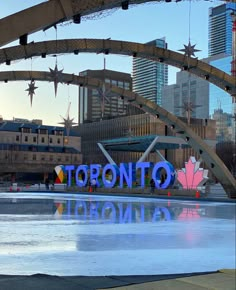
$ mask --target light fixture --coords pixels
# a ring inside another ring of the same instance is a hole
[[[205,80],[209,80],[209,75],[204,75]]]
[[[159,114],[156,114],[156,118],[159,119],[160,115],[159,117]]]
[[[124,10],[128,10],[129,5],[129,1],[122,1],[121,4],[122,9]]]
[[[158,61],[162,63],[163,61],[164,63],[164,59],[161,57],[157,59],[159,60]]]
[[[42,53],[41,56],[42,58],[46,58],[46,53]]]
[[[19,44],[22,45],[27,45],[27,39],[28,35],[27,34],[23,34],[25,35],[20,36],[19,40]]]
[[[190,138],[187,136],[186,136],[185,140],[188,142]]]
[[[105,49],[104,52],[105,55],[108,55],[109,53],[109,49]]]
[[[175,125],[172,124],[170,127],[172,130],[175,129]]]
[[[211,164],[211,168],[214,168],[215,166],[212,162]]]
[[[137,57],[137,52],[133,52],[133,57]]]
[[[8,83],[8,80],[6,79],[3,81],[6,83]]]
[[[77,55],[79,54],[79,50],[74,50],[74,54]]]
[[[10,65],[11,63],[11,61],[10,60],[6,60],[6,65]]]
[[[226,85],[224,89],[226,90],[224,91],[229,91],[230,89],[230,87]]]
[[[200,155],[204,152],[200,149],[199,152]]]
[[[189,70],[188,69],[187,65],[183,65],[182,68],[182,70],[187,71],[185,70]]]

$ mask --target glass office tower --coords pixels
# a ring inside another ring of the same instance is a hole
[[[218,6],[210,8],[209,11],[209,39],[208,43],[209,49],[209,56],[218,55],[216,54],[225,53],[231,55],[232,53],[232,24],[231,13],[236,10],[236,3],[229,3]]]
[[[161,105],[162,95],[162,90],[164,86],[168,84],[168,66],[165,64],[150,60],[136,57],[134,57],[133,60],[133,91],[150,100],[159,105]],[[151,41],[145,44],[163,48],[167,48],[167,44],[164,38]]]

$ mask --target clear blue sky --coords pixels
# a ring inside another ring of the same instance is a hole
[[[82,18],[81,24],[75,24],[68,22],[58,26],[57,31],[57,39],[72,38],[99,38],[104,39],[109,37],[114,40],[120,40],[144,43],[157,38],[165,37],[168,44],[168,48],[175,51],[183,48],[183,45],[188,43],[189,36],[192,44],[196,44],[196,48],[202,50],[195,55],[200,59],[208,56],[208,16],[209,8],[224,3],[221,1],[192,0],[190,5],[190,1],[186,1],[175,3],[140,4],[132,7],[128,10],[116,9],[108,12],[104,12],[101,17],[93,17],[92,19]],[[71,103],[70,117],[78,121],[78,87],[59,84],[57,96],[55,99],[53,83],[35,81],[38,88],[35,91],[32,108],[31,106],[27,90],[29,82],[16,82],[0,83],[0,114],[5,119],[19,118],[34,119],[42,119],[44,125],[57,125],[62,120],[60,116],[65,117],[69,100]],[[58,69],[63,69],[63,72],[77,74],[81,71],[89,69],[103,69],[104,55],[100,54],[86,54],[76,55],[60,55],[57,57]],[[36,70],[49,71],[49,67],[54,69],[56,58],[49,55],[45,60],[40,57],[29,60],[23,60],[17,61],[8,66],[1,64],[1,71],[16,70]],[[2,18],[19,11],[43,2],[42,0],[0,0],[0,17]],[[132,58],[125,56],[116,56],[108,55],[106,58],[106,68],[113,70],[132,73]],[[29,35],[28,42],[35,41],[56,40],[56,30],[51,28],[44,32],[42,31]],[[175,74],[177,70],[169,67],[169,83],[175,83]],[[17,45],[18,41],[6,45],[8,46]],[[189,14],[192,16],[189,22]]]

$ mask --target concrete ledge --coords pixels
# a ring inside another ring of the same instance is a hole
[[[156,189],[151,194],[150,188],[144,188],[144,189],[139,187],[133,188],[121,188],[116,187],[112,188],[97,188],[95,192],[96,193],[115,194],[119,193],[120,194],[128,194],[132,195],[135,194],[140,195],[138,194],[149,195],[153,195],[164,196],[168,197],[169,196],[196,197],[196,194],[197,190],[189,190],[169,189],[164,189],[160,190]],[[72,187],[67,189],[68,192],[73,192],[78,191],[76,192],[90,193],[89,188],[90,187],[85,187],[81,188],[77,187]],[[199,197],[202,195],[200,191],[197,192],[201,195]]]

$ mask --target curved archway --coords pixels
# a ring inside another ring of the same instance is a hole
[[[13,41],[17,39],[21,36],[33,33],[38,31],[52,26],[58,23],[70,20],[73,16],[77,16],[79,18],[82,16],[88,15],[93,13],[122,6],[122,1],[112,0],[88,0],[84,1],[68,0],[50,0],[21,11],[12,15],[10,15],[4,18],[0,19],[0,46],[2,46]],[[134,5],[141,4],[147,2],[165,2],[165,0],[129,0],[129,5],[136,4]],[[228,0],[228,2],[236,2],[236,0]]]
[[[190,58],[180,53],[166,49],[139,43],[122,41],[99,39],[63,39],[65,40],[47,41],[29,44],[26,46],[16,46],[3,49],[0,50],[0,63],[21,59],[39,56],[43,54],[66,53],[73,53],[86,52],[92,53],[99,52],[116,54],[121,55],[133,56],[134,54],[138,57],[145,58],[166,63],[167,64],[181,69],[189,67],[188,71],[193,74],[210,82],[222,89],[226,91],[233,96],[236,96],[236,81],[234,77],[196,58]]]
[[[134,105],[142,107],[143,111],[158,117],[162,121],[169,126],[174,127],[174,130],[179,133],[182,138],[186,140],[189,144],[202,158],[212,172],[220,182],[229,196],[232,198],[236,198],[236,181],[225,165],[212,149],[184,123],[178,118],[159,106],[137,94],[118,87],[106,84],[107,89],[118,95],[123,97]],[[12,71],[10,72],[0,72],[0,81],[9,80],[9,81],[24,80],[29,80],[31,79],[43,81],[51,81],[51,77],[49,72],[33,71]],[[102,80],[86,77],[84,77],[62,73],[62,81],[67,84],[86,86],[96,88],[101,87],[103,83]]]

